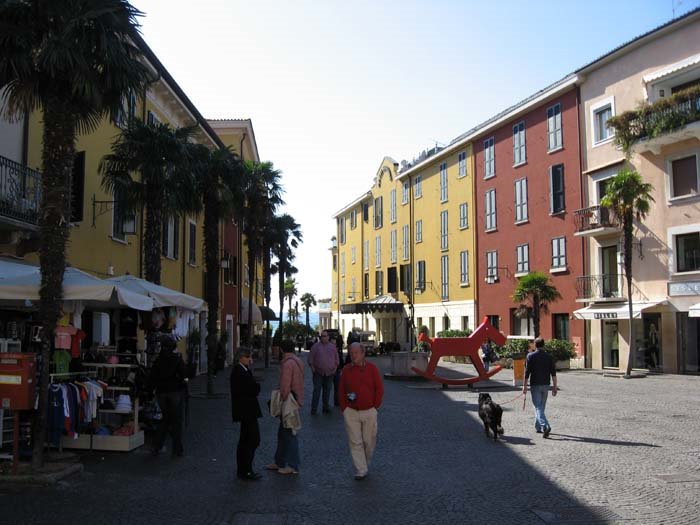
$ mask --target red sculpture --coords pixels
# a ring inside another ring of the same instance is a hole
[[[492,366],[487,373],[479,353],[480,345],[489,338],[499,346],[505,345],[506,337],[488,322],[488,318],[484,317],[482,322],[468,338],[435,338],[430,342],[431,352],[430,360],[425,371],[412,367],[413,372],[427,379],[447,385],[465,385],[488,379],[502,369],[501,365]],[[478,372],[478,376],[459,379],[450,379],[439,376],[435,374],[439,359],[444,356],[468,356]]]

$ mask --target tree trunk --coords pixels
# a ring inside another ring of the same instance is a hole
[[[218,343],[217,331],[219,308],[219,228],[220,216],[216,192],[210,188],[206,196],[204,214],[204,238],[206,277],[205,288],[205,298],[208,305],[207,328],[207,393],[210,395],[214,393],[214,383],[213,379],[216,372],[216,359]]]
[[[248,290],[248,313],[246,338],[245,345],[249,346],[251,342],[252,330],[252,318],[253,292],[255,269],[255,255],[253,250],[250,246],[250,239],[248,239],[249,246],[248,251],[248,279],[249,283]]]
[[[309,314],[310,306],[307,305],[305,308],[306,323],[307,331],[310,329],[310,325]]]
[[[39,229],[40,245],[39,252],[41,279],[39,313],[43,328],[40,360],[38,364],[39,380],[39,396],[38,411],[35,415],[33,431],[33,447],[32,468],[36,469],[43,465],[43,449],[46,437],[47,423],[50,351],[56,325],[59,319],[63,294],[63,276],[66,264],[66,246],[69,236],[70,204],[70,180],[75,153],[75,120],[71,111],[63,107],[61,101],[54,101],[44,107],[44,121],[41,186],[41,206],[39,216]]]
[[[145,271],[144,273],[146,280],[155,284],[161,284],[161,253],[163,221],[163,212],[162,208],[163,198],[163,193],[159,187],[156,186],[146,187],[146,225],[144,237],[144,261]],[[187,255],[182,254],[183,258]]]
[[[271,253],[269,245],[265,245],[263,249],[264,256],[263,267],[263,280],[265,304],[268,310],[269,310],[271,296],[270,281],[271,277],[270,273],[271,259]],[[270,348],[269,319],[266,319],[265,327],[264,350],[264,364],[265,368],[269,368],[270,364]]]
[[[533,295],[533,325],[535,339],[540,336],[540,299],[538,295]]]
[[[279,289],[278,291],[280,308],[279,313],[279,329],[281,329],[284,322],[283,320],[284,300],[284,285],[286,270],[285,264],[282,262],[283,260],[284,253],[282,253],[278,263],[278,275]]]
[[[624,252],[623,257],[625,274],[627,286],[629,319],[628,328],[628,341],[629,345],[628,360],[626,371],[626,377],[631,376],[633,364],[633,356],[635,355],[636,347],[633,335],[633,305],[632,282],[632,252],[633,230],[633,217],[631,213],[624,217],[623,226]]]

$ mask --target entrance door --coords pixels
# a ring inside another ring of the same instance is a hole
[[[696,374],[700,373],[700,318],[689,317],[687,312],[679,312],[676,317],[679,339],[679,348],[681,368],[681,373],[687,373]]]
[[[617,246],[615,245],[601,248],[602,297],[619,297],[618,272],[618,255]]]
[[[618,321],[603,321],[603,367],[619,368],[619,349],[618,326]]]

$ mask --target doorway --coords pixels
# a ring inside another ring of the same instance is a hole
[[[602,247],[601,249],[602,297],[619,297],[618,268],[618,254],[617,245]]]
[[[680,363],[680,372],[688,374],[700,374],[700,318],[690,317],[687,312],[678,312],[676,318],[679,338],[678,339]]]
[[[603,321],[603,368],[619,368],[619,346],[618,321]]]

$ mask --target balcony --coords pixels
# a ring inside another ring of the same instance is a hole
[[[613,214],[610,209],[599,205],[595,205],[590,207],[574,211],[574,219],[576,227],[575,236],[597,236],[620,232],[619,228],[615,223],[613,219]]]
[[[37,230],[40,196],[40,173],[0,155],[0,230],[15,230],[19,229],[32,230]]]
[[[638,153],[651,152],[657,155],[661,153],[661,147],[691,138],[700,138],[700,87],[694,87],[642,107],[638,110],[626,112],[616,117],[610,118],[607,125],[615,130],[615,139],[625,152],[634,152]]]
[[[588,301],[594,301],[599,302],[624,300],[625,296],[620,291],[619,274],[604,274],[600,275],[593,275],[578,277],[576,281],[577,297],[577,301],[581,302]]]

